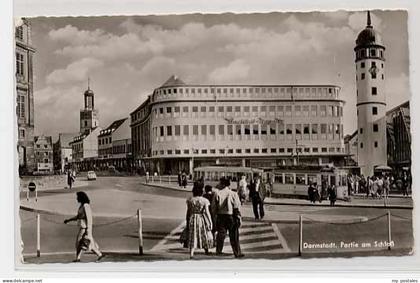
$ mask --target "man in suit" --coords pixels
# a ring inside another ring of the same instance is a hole
[[[223,250],[224,242],[227,232],[229,232],[230,243],[235,257],[240,258],[244,256],[241,251],[239,239],[239,228],[241,224],[241,217],[240,210],[241,204],[237,193],[230,190],[230,180],[226,178],[222,178],[220,181],[220,190],[217,191],[213,199],[211,207],[213,213],[211,214],[215,215],[216,221],[217,236],[216,237],[216,254],[221,255]]]
[[[265,214],[264,211],[264,203],[263,203],[265,195],[264,189],[262,184],[261,181],[260,177],[257,177],[255,180],[251,185],[249,195],[252,202],[254,215],[256,220],[263,219]]]

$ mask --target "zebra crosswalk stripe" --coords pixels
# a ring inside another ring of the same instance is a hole
[[[280,232],[276,224],[273,224],[265,222],[258,222],[244,221],[239,231],[239,234],[241,249],[245,254],[271,253],[269,254],[291,252],[284,238]],[[163,239],[150,250],[153,251],[158,251],[183,250],[182,246],[179,242],[179,237],[185,225],[185,220],[173,230]],[[225,239],[223,253],[233,253],[229,241],[229,236],[227,235]]]

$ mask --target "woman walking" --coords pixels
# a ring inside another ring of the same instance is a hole
[[[193,196],[187,200],[187,213],[186,217],[188,228],[188,245],[190,252],[190,258],[193,258],[195,249],[204,249],[206,254],[209,254],[209,249],[213,247],[213,243],[212,228],[213,224],[211,218],[210,210],[209,209],[210,203],[207,199],[203,197],[203,184],[197,181],[194,185],[192,190]]]
[[[76,193],[77,197],[77,202],[80,204],[77,215],[71,218],[64,220],[65,224],[72,221],[78,221],[79,231],[77,236],[76,245],[76,258],[73,262],[80,262],[81,256],[84,251],[91,251],[97,255],[97,262],[101,260],[104,256],[99,249],[98,245],[94,239],[92,235],[93,221],[92,212],[90,206],[90,201],[86,193],[81,191]]]

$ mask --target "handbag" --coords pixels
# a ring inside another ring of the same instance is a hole
[[[89,250],[90,244],[91,244],[91,240],[88,238],[87,237],[87,233],[85,233],[82,237],[79,242],[79,248],[84,251]]]

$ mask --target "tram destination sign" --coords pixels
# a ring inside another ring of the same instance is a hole
[[[279,124],[283,124],[283,120],[277,118],[273,119],[264,119],[260,118],[246,119],[240,119],[228,118],[224,118],[225,121],[229,124],[258,124],[265,125],[278,123]]]

